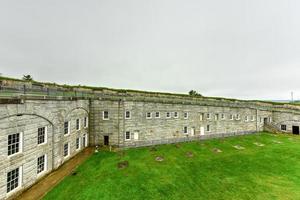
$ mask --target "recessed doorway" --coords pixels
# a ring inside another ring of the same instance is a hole
[[[107,145],[108,147],[109,143],[109,136],[104,136],[104,145]]]
[[[292,128],[293,134],[299,135],[299,126],[293,126]]]

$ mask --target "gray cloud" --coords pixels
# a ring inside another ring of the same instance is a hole
[[[295,0],[213,0],[209,1],[199,0],[178,1],[174,0],[136,0],[88,1],[70,0],[20,1],[2,0],[0,4],[0,71],[5,75],[20,77],[24,74],[31,74],[37,80],[71,84],[81,84],[122,88],[186,93],[189,89],[194,89],[207,96],[221,96],[248,99],[288,99],[291,91],[295,92],[296,97],[300,98],[299,78],[300,70],[300,2]]]

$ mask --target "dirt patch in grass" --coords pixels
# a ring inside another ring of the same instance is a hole
[[[117,165],[118,169],[124,169],[128,167],[129,166],[129,162],[127,161],[121,161],[123,162],[119,162]]]
[[[153,152],[157,151],[157,148],[154,146],[150,148],[150,151]]]
[[[176,149],[177,148],[180,148],[181,146],[181,145],[177,143],[178,144],[175,144]]]
[[[188,158],[194,157],[194,154],[191,152],[187,152],[186,155],[186,157],[190,157]]]
[[[217,148],[213,148],[212,151],[212,152],[217,153],[221,153],[223,151]]]
[[[76,176],[77,175],[77,171],[73,170],[71,174],[72,176]]]
[[[160,162],[164,161],[164,158],[162,156],[158,156],[154,159],[158,162]]]

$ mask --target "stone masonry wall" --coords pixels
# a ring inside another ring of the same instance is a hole
[[[77,154],[80,150],[76,150],[75,146],[76,138],[80,137],[82,142],[85,133],[88,138],[88,129],[83,127],[83,119],[88,116],[89,109],[87,100],[67,101],[30,100],[26,100],[21,104],[0,104],[0,149],[1,153],[0,158],[0,199],[4,199],[13,195],[32,185],[39,179],[58,167],[73,156]],[[21,184],[18,188],[8,194],[7,195],[6,188],[7,173],[16,168],[20,168],[22,176],[20,184]],[[21,152],[8,156],[8,135],[15,133],[21,133],[22,137]],[[46,138],[47,143],[38,145],[37,142],[38,128],[42,127],[46,127],[47,131]],[[37,158],[42,155],[46,155],[46,170],[38,175],[37,173]],[[70,154],[67,158],[63,156],[63,143],[70,142]],[[63,133],[64,121],[70,121],[70,134],[65,137]],[[80,119],[81,123],[81,128],[76,132],[75,127],[76,119]],[[83,149],[83,143],[80,148]]]
[[[216,134],[229,133],[252,132],[261,131],[263,128],[264,118],[272,118],[272,111],[243,107],[232,105],[232,107],[220,104],[216,105],[197,105],[181,103],[177,104],[165,102],[141,101],[132,101],[124,99],[114,100],[105,100],[93,100],[91,104],[91,117],[95,123],[93,126],[93,144],[98,145],[104,145],[104,136],[109,136],[109,145],[120,146],[124,147],[133,145],[133,143],[154,140],[158,140],[174,138],[181,138],[195,136],[202,134]],[[103,111],[108,111],[109,115],[109,119],[103,119]],[[130,111],[130,119],[125,119],[125,112]],[[149,111],[153,117],[149,119],[145,116]],[[125,132],[130,132],[130,139],[125,137]],[[156,111],[160,114],[159,118],[155,117]],[[173,116],[176,111],[178,113],[178,117]],[[184,133],[184,127],[187,127],[187,133]],[[188,117],[184,118],[184,113],[187,113]],[[167,113],[170,113],[170,117],[166,117]],[[206,118],[208,113],[211,119]],[[209,124],[209,130],[207,129]]]
[[[273,123],[280,129],[282,124],[287,126],[286,132],[291,132],[293,126],[300,126],[300,108],[293,105],[284,105],[261,102],[252,102],[232,100],[207,98],[203,97],[199,98],[186,96],[154,93],[144,93],[132,91],[122,91],[105,89],[94,91],[90,89],[89,93],[95,95],[88,98],[66,97],[49,97],[45,96],[39,97],[33,96],[24,98],[20,97],[19,101],[3,101],[0,105],[0,199],[8,198],[29,187],[45,175],[58,167],[88,145],[103,145],[106,141],[109,145],[121,147],[141,146],[145,144],[153,144],[148,141],[161,141],[171,139],[175,139],[194,138],[201,136],[212,136],[226,134],[234,134],[262,131],[266,122]],[[7,195],[6,188],[7,172],[19,167],[21,168],[21,186]],[[8,135],[21,132],[22,138],[22,151],[12,156],[7,156],[8,146]],[[45,126],[47,130],[47,142],[42,145],[37,145],[37,129]],[[42,174],[37,175],[37,158],[42,155],[47,155],[46,169]],[[69,134],[64,134],[64,122],[70,122],[70,130]],[[65,157],[63,148],[65,143],[69,143],[69,156]],[[76,148],[76,138],[80,138],[80,149]],[[84,117],[88,117],[88,127],[84,127]],[[80,119],[80,129],[76,129],[76,119]],[[125,112],[130,112],[130,116],[127,120]],[[104,118],[104,112],[108,112],[108,117]],[[20,103],[9,104],[9,102],[22,102]],[[147,113],[151,113],[151,117],[147,117]]]
[[[99,145],[104,144],[104,136],[109,136],[109,144],[114,145],[118,146],[120,138],[120,134],[118,134],[124,131],[120,125],[122,123],[123,119],[123,107],[122,102],[118,101],[100,100],[93,100],[91,103],[90,108],[91,112],[90,114],[91,122],[90,127],[91,125],[91,132],[90,143],[92,145]],[[103,112],[107,110],[109,114],[108,119],[103,119]]]
[[[278,127],[276,128],[281,129],[281,125],[285,125],[286,126],[286,130],[282,130],[283,132],[292,133],[292,127],[295,126],[300,126],[300,114],[297,114],[289,112],[273,112],[273,123]]]

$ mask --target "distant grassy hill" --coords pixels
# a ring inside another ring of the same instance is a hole
[[[123,93],[128,94],[126,93],[135,94],[155,96],[177,97],[185,98],[202,99],[218,100],[236,102],[246,102],[267,103],[275,105],[280,105],[289,104],[291,103],[277,101],[263,100],[247,100],[237,99],[231,98],[217,97],[197,96],[192,96],[188,94],[178,93],[161,92],[147,91],[140,90],[124,89],[118,89],[106,87],[85,86],[79,85],[74,85],[60,84],[47,82],[43,82],[32,80],[34,81],[28,82],[33,84],[39,85],[43,85],[47,87],[61,87],[67,89],[71,91],[75,89],[88,89],[96,91],[107,91],[114,92],[122,94]],[[7,80],[21,82],[28,83],[27,81],[20,79],[13,78],[9,77],[0,76],[0,81],[3,80]],[[300,105],[297,103],[293,103],[293,105]],[[1,92],[0,90],[0,94],[1,96]]]

